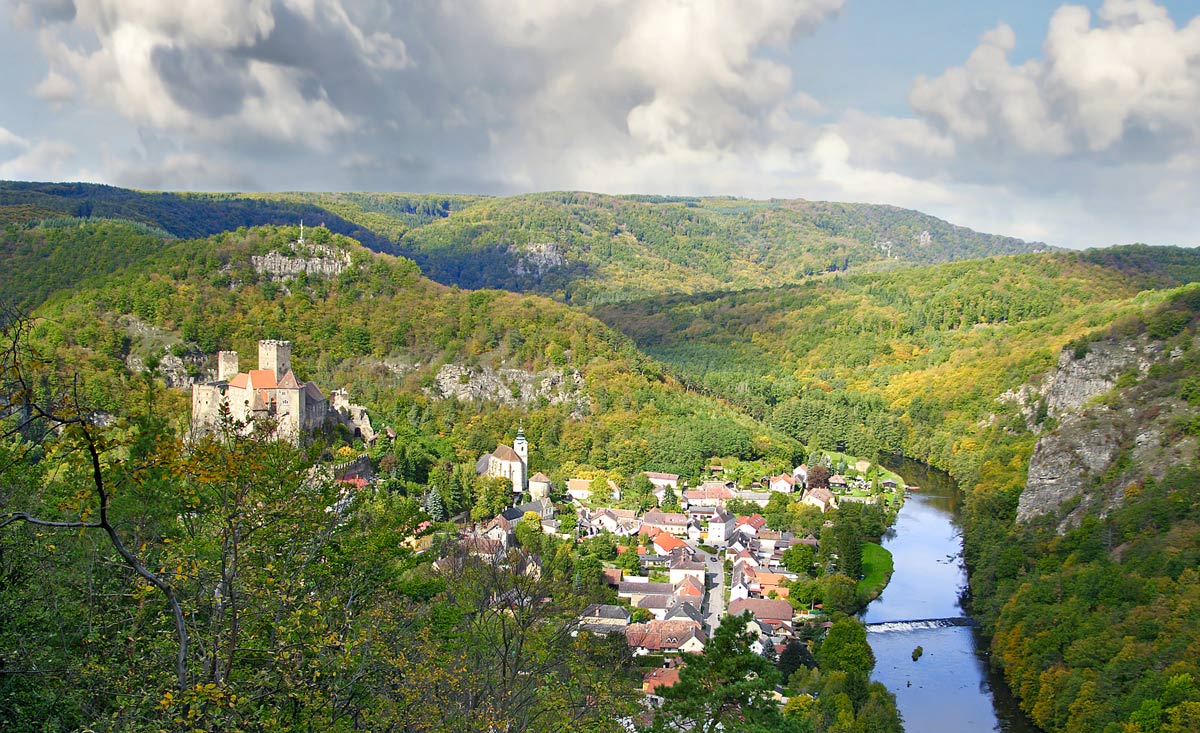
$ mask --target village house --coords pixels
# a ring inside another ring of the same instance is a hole
[[[675,620],[684,620],[693,622],[699,626],[704,625],[704,619],[702,611],[697,605],[690,603],[679,603],[669,610],[664,619],[668,621]]]
[[[747,598],[731,601],[728,610],[729,615],[739,615],[748,610],[757,622],[762,633],[775,633],[781,630],[790,630],[795,611],[787,600],[760,598]]]
[[[653,653],[671,654],[690,653],[698,654],[703,652],[707,639],[702,627],[692,622],[679,620],[669,621],[654,620],[644,624],[631,624],[626,630],[626,641],[638,656]]]
[[[591,510],[584,508],[580,508],[578,514],[578,526],[582,534],[586,536],[602,533],[608,533],[618,536],[638,535],[641,525],[635,510],[625,510],[602,507]]]
[[[749,537],[757,536],[758,532],[765,527],[767,523],[765,518],[761,515],[757,513],[749,516],[739,516],[735,521],[734,532],[742,534]]]
[[[531,499],[536,500],[548,498],[553,488],[550,479],[544,473],[538,472],[528,478],[528,488]]]
[[[680,552],[673,554],[668,564],[670,582],[679,583],[685,578],[690,577],[699,581],[701,589],[703,590],[705,581],[705,563],[693,560],[686,553]]]
[[[645,474],[653,486],[657,489],[664,489],[668,487],[672,489],[678,489],[679,475],[669,473],[651,472],[647,471]]]
[[[585,608],[581,614],[579,628],[600,635],[617,632],[621,632],[629,625],[631,617],[629,610],[620,605],[593,604]]]
[[[653,547],[658,555],[669,555],[677,551],[685,551],[689,553],[693,552],[692,548],[676,536],[665,531],[656,531],[653,537]]]
[[[736,525],[736,521],[732,513],[723,507],[719,507],[714,512],[708,524],[707,543],[712,546],[721,547],[726,545]]]
[[[813,488],[805,491],[801,501],[802,504],[806,504],[814,506],[820,509],[823,513],[828,511],[837,507],[837,501],[832,492],[824,488]]]
[[[642,526],[673,534],[681,537],[686,535],[688,517],[683,513],[668,513],[657,510],[649,510],[642,518]]]
[[[794,468],[792,473],[797,482],[797,486],[803,486],[807,484],[808,468],[807,464],[802,464]]]
[[[588,479],[570,478],[567,484],[567,495],[576,502],[585,503],[590,500],[592,481]]]
[[[789,493],[795,490],[796,482],[796,478],[792,475],[783,473],[770,478],[768,485],[770,490],[774,492]]]
[[[723,506],[730,500],[735,498],[736,494],[732,489],[718,482],[705,482],[701,487],[683,491],[683,497],[689,507],[710,507]]]
[[[652,704],[658,706],[662,704],[663,698],[656,691],[670,688],[679,682],[680,674],[680,668],[676,667],[670,668],[659,667],[644,673],[642,689]]]
[[[742,501],[756,504],[761,507],[765,508],[769,502],[771,496],[771,492],[746,490],[736,492],[735,497]]]

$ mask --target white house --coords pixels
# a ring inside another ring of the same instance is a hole
[[[718,507],[709,521],[708,526],[708,544],[718,547],[724,547],[729,540],[734,528],[736,521],[732,513],[723,507]]]
[[[796,479],[794,475],[782,473],[769,479],[769,489],[774,492],[789,493],[795,490]]]

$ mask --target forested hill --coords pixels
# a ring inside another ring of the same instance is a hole
[[[1047,249],[1044,245],[975,232],[914,211],[885,206],[786,200],[601,195],[575,192],[533,194],[500,198],[472,196],[353,193],[211,194],[149,193],[96,185],[0,182],[0,223],[24,224],[55,216],[116,218],[160,228],[177,237],[194,238],[261,224],[294,225],[302,220],[354,238],[373,250],[408,256],[433,280],[468,288],[495,288],[544,294],[575,305],[615,302],[664,293],[737,290],[790,283],[818,273],[885,269]]]
[[[1057,252],[818,280],[793,287],[708,296],[673,296],[595,309],[601,319],[622,329],[684,381],[706,391],[727,396],[774,427],[801,440],[863,454],[879,449],[914,456],[952,472],[965,490],[965,554],[970,572],[973,613],[994,638],[993,651],[1022,707],[1045,731],[1106,731],[1132,733],[1200,731],[1196,574],[1200,554],[1199,381],[1196,376],[1200,331],[1200,251],[1135,246],[1076,253]]]
[[[177,385],[214,368],[218,348],[254,354],[257,339],[291,339],[297,373],[331,389],[346,386],[376,419],[412,439],[411,480],[421,480],[433,466],[463,463],[509,439],[521,419],[541,466],[585,465],[625,478],[647,468],[694,475],[710,456],[789,463],[799,445],[715,399],[688,392],[622,335],[589,316],[543,297],[494,291],[464,291],[428,281],[411,261],[370,251],[321,227],[307,230],[305,246],[295,244],[299,227],[259,227],[197,240],[162,240],[143,227],[112,221],[88,221],[0,232],[0,272],[23,275],[0,277],[0,301],[19,304],[37,316],[36,339],[79,368],[91,406],[120,414],[143,397],[133,378],[146,370]],[[253,258],[274,251],[297,262],[322,257],[326,272],[284,278],[263,269]],[[170,389],[163,397],[186,422],[187,391]],[[441,400],[442,394],[462,391],[462,400]]]

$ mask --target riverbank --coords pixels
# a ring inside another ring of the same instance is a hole
[[[869,603],[879,597],[890,581],[894,571],[894,561],[892,553],[880,544],[865,541],[862,545],[862,571],[863,577],[857,582],[856,591],[860,606],[865,608]]]

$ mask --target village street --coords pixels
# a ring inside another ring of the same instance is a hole
[[[706,573],[711,574],[715,577],[715,584],[709,591],[707,595],[708,612],[706,618],[710,636],[716,629],[725,613],[726,603],[725,599],[724,580],[725,575],[723,563],[720,554],[705,555]]]

